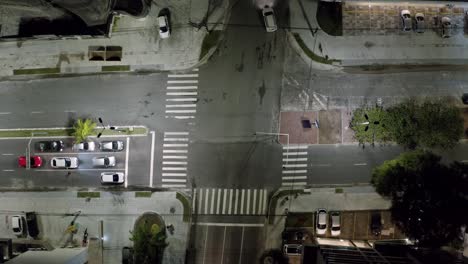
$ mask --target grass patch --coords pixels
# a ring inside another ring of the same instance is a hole
[[[343,188],[335,188],[335,193],[343,193],[344,192]]]
[[[130,70],[130,66],[128,65],[113,65],[111,66],[102,66],[102,72],[106,72],[121,71],[128,71]]]
[[[176,194],[176,198],[182,203],[183,207],[183,220],[184,222],[188,222],[189,221],[191,216],[190,213],[191,211],[190,202],[185,196],[178,192]]]
[[[100,192],[77,192],[77,197],[80,198],[100,198]]]
[[[33,69],[14,69],[13,72],[14,75],[20,75],[37,74],[56,74],[60,73],[60,68],[35,68]]]
[[[331,59],[331,60],[325,57],[322,57],[316,54],[309,49],[302,39],[298,33],[293,33],[293,35],[298,44],[303,50],[307,55],[308,57],[314,61],[325,64],[331,64],[335,62],[341,62],[341,60]]]
[[[223,31],[217,30],[215,30],[210,33],[206,35],[203,41],[199,58],[201,60],[207,54],[209,50],[217,44],[222,32]]]
[[[278,193],[277,194],[277,195],[271,198],[269,208],[269,224],[273,224],[274,223],[275,211],[277,206],[278,200],[285,197],[285,196],[299,194],[304,194],[304,192],[301,188],[301,190],[283,190]]]
[[[4,130],[0,130],[0,137],[32,137],[33,132],[35,137],[50,137],[71,136],[74,130],[71,128],[66,128],[64,129],[37,129],[15,130],[10,130],[6,129]],[[123,128],[119,131],[106,129],[107,130],[102,131],[102,135],[120,135],[124,136],[129,135],[145,135],[149,132],[146,127],[134,127],[132,132],[129,128]],[[98,133],[101,132],[102,128],[96,128],[89,136],[97,136]]]
[[[136,193],[135,191],[135,196],[136,198],[143,197],[150,198],[152,196],[152,192],[148,191],[137,191]]]

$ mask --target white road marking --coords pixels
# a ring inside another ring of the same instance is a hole
[[[283,167],[286,168],[294,168],[303,167],[307,167],[307,164],[284,164]]]
[[[306,161],[309,159],[307,158],[286,158],[281,160],[284,162],[293,162]]]
[[[229,189],[229,201],[228,214],[231,214],[232,208],[232,203],[233,189]]]
[[[263,206],[262,204],[263,212],[267,213],[266,212],[267,208],[267,190],[264,190],[263,201]]]
[[[63,112],[68,113],[75,113],[78,111],[74,110],[66,110]]]
[[[227,189],[223,189],[223,200],[222,213],[224,216],[226,209],[226,205],[227,193]]]
[[[198,80],[168,80],[167,83],[170,84],[187,83],[194,84],[198,83]]]
[[[283,182],[282,185],[285,186],[296,186],[307,185],[307,183],[305,182]]]
[[[186,183],[186,179],[162,179],[162,182],[172,182],[176,183],[177,182],[182,183]]]
[[[313,166],[318,167],[328,167],[332,165],[330,164],[311,164],[312,167],[315,167]]]
[[[0,115],[6,115],[11,114],[11,112],[0,112]]]
[[[307,152],[283,152],[283,156],[289,155],[287,156],[302,155],[307,155]]]
[[[313,94],[314,97],[319,103],[322,107],[322,108],[326,109],[326,105],[319,99],[315,92]]]
[[[176,90],[180,89],[182,90],[195,89],[199,88],[196,86],[167,86],[167,89],[170,90]]]
[[[167,98],[166,101],[171,102],[169,101],[176,102],[195,102],[199,99],[195,98]]]
[[[169,96],[197,96],[198,94],[198,92],[167,92],[166,95]]]
[[[184,188],[187,186],[184,184],[162,184],[162,187],[165,188]]]
[[[169,171],[185,171],[188,169],[185,167],[162,167],[163,172],[164,170]]]
[[[196,107],[196,104],[170,104],[165,106],[167,107],[165,108],[185,108]]]
[[[173,116],[173,118],[178,119],[193,119],[196,117],[194,116]],[[166,116],[166,118],[170,118],[170,116]]]
[[[246,210],[246,214],[249,214],[250,212],[250,204],[251,190],[249,189],[247,189],[247,203]]]
[[[223,263],[224,255],[225,240],[226,236],[226,231],[227,227],[225,225],[224,230],[223,238],[222,251],[221,262],[219,263]]]
[[[163,159],[187,159],[187,156],[175,156],[163,155]]]
[[[67,171],[71,172],[88,171],[125,171],[125,169],[108,168],[98,169],[99,168],[87,169],[82,168],[78,169],[38,169],[30,170],[34,172],[47,171]],[[42,156],[42,153],[41,154]]]
[[[195,205],[196,206],[197,190],[198,189],[194,189],[193,192],[192,207],[193,211],[192,209],[192,213],[196,213],[196,209]]]
[[[176,113],[180,114],[187,113],[196,113],[196,109],[180,109],[182,110],[177,109],[175,110],[165,110],[165,113]]]
[[[252,214],[255,214],[256,208],[257,191],[257,190],[258,189],[254,189],[253,196],[253,203],[252,210]]]
[[[209,190],[207,187],[205,194],[205,209],[204,207],[205,211],[205,214],[208,214],[208,200],[209,194]]]
[[[9,169],[5,169],[2,171],[9,172],[13,172],[14,170]]]
[[[283,146],[283,148],[284,150],[289,149],[306,149],[309,147],[306,145],[291,145],[287,146]]]
[[[175,135],[189,135],[189,132],[164,132],[164,136]]]
[[[165,165],[187,165],[187,162],[185,161],[163,161],[162,164]]]
[[[162,173],[162,177],[185,177],[188,175],[185,173]]]
[[[41,114],[45,112],[42,111],[32,111],[31,114]]]
[[[260,190],[259,193],[259,203],[258,210],[257,214],[261,214],[262,210],[263,194],[263,190]]]
[[[8,156],[14,155],[15,154],[9,153],[4,153],[1,155]]]
[[[198,72],[200,70],[198,68],[194,68],[192,71]]]
[[[215,190],[213,187],[212,192],[211,201],[210,214],[213,214],[214,210],[214,202],[215,194]]]
[[[260,223],[221,223],[203,222],[195,222],[197,223],[192,223],[193,225],[208,226],[216,226],[225,227],[223,226],[230,227],[264,227],[264,224]]]
[[[243,188],[241,191],[241,201],[240,214],[243,214],[244,204],[244,199],[245,191]]]
[[[189,139],[187,138],[174,138],[164,137],[164,141],[189,141]]]
[[[153,187],[153,183],[154,167],[154,156],[155,138],[155,131],[150,131],[151,137],[151,145],[150,162],[150,178],[149,187],[151,188]]]
[[[287,177],[282,177],[282,180],[296,180],[303,179],[307,179],[307,176],[285,176]]]
[[[234,210],[234,214],[237,214],[238,201],[238,197],[239,191],[237,188],[235,191],[235,199]]]
[[[283,170],[282,173],[285,174],[292,174],[303,173],[307,173],[307,170]]]
[[[242,264],[242,255],[243,247],[244,231],[244,227],[242,227],[241,243],[240,247],[239,260],[239,264]]]
[[[163,153],[188,153],[188,150],[169,150],[163,149]]]
[[[163,147],[188,147],[188,144],[163,144]]]
[[[221,204],[220,202],[221,196],[221,192],[222,191],[218,190],[217,195],[216,210],[216,214],[219,214],[220,204]]]
[[[198,76],[198,74],[168,74],[168,78],[197,78]]]
[[[368,164],[366,163],[355,163],[354,166],[365,166]]]
[[[128,167],[129,155],[130,139],[131,138],[127,137],[126,142],[126,147],[125,164],[125,181],[124,185],[126,189],[128,185]],[[153,149],[154,151],[154,148]]]
[[[203,197],[203,189],[200,189],[199,195],[200,194],[198,205],[199,203],[198,210],[197,212],[201,212]]]
[[[209,227],[207,227],[206,230],[205,237],[204,246],[203,255],[203,259],[202,263],[204,264],[205,262],[206,251],[206,247],[208,235],[208,231]]]

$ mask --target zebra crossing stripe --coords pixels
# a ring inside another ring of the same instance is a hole
[[[240,190],[236,189],[235,194],[235,201],[234,210],[234,214],[237,214],[238,202],[238,197],[239,191]]]
[[[170,104],[171,105],[166,105],[166,108],[185,108],[196,107],[196,104]]]
[[[162,176],[165,177],[185,177],[188,175],[185,173],[162,173]]]
[[[254,201],[253,203],[252,214],[255,214],[256,208],[256,203],[257,193],[257,189],[254,189],[253,196],[253,201]]]
[[[175,135],[189,135],[189,132],[164,132],[164,136]]]
[[[307,167],[307,164],[284,164],[283,167],[286,168],[297,168],[301,167],[301,168],[303,167]]]
[[[207,187],[206,191],[205,200],[205,214],[208,214],[208,200],[209,194],[209,190]]]
[[[188,144],[163,144],[163,147],[188,147]]]
[[[307,176],[286,176],[281,178],[283,179],[281,180],[296,180],[303,179],[307,179]]]
[[[241,194],[241,203],[240,214],[242,215],[244,211],[243,208],[244,210],[244,199],[245,191],[246,190],[242,189]]]
[[[229,201],[228,214],[231,214],[232,204],[233,189],[229,189]]]
[[[186,183],[186,179],[162,179],[162,182],[175,182],[173,183],[177,182],[182,183],[180,182]]]
[[[187,186],[184,184],[162,184],[162,187],[165,188],[184,188]]]
[[[197,86],[167,86],[167,89],[170,90],[180,90],[178,89],[183,90],[196,89],[199,87]]]
[[[288,156],[303,155],[307,155],[307,152],[283,152],[283,156],[289,155]]]
[[[266,213],[267,207],[266,208],[267,204],[267,192],[268,191],[264,190],[263,204],[262,209],[263,207],[263,212]]]
[[[249,189],[247,189],[247,203],[246,210],[246,214],[249,214],[250,210],[250,204],[251,190]]]
[[[285,174],[294,174],[303,173],[307,173],[307,170],[283,170],[282,173]]]
[[[199,201],[198,205],[199,204],[198,208],[198,212],[201,212],[202,208],[203,194],[203,189],[200,189],[199,195],[200,197],[199,196]]]
[[[307,161],[307,158],[286,158],[281,161],[286,162],[294,162],[303,161]]]
[[[187,138],[178,138],[164,137],[164,141],[189,141],[189,139]]]
[[[283,148],[284,150],[289,149],[306,149],[309,147],[306,145],[291,145],[287,146],[283,146]]]
[[[163,159],[187,159],[187,156],[177,156],[163,155]]]
[[[168,74],[168,78],[198,78],[199,75],[197,74]]]
[[[223,200],[222,213],[224,216],[226,209],[226,203],[227,193],[227,189],[223,189]]]
[[[179,84],[183,83],[194,84],[198,83],[198,80],[168,80],[167,83],[170,84]]]
[[[195,206],[196,206],[197,190],[198,189],[194,189],[193,191],[192,206],[192,213],[196,213],[196,211],[197,211]]]
[[[305,182],[283,182],[282,185],[285,186],[300,186],[304,185],[304,186],[308,184]]]
[[[219,214],[220,204],[221,194],[220,190],[218,190],[217,195],[217,199],[216,206],[217,204],[216,209],[216,214]]]
[[[214,212],[214,203],[215,193],[215,189],[212,189],[211,201],[210,214],[213,214]]]

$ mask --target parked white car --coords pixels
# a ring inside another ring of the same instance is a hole
[[[273,32],[277,30],[277,26],[276,19],[273,8],[272,8],[267,5],[262,9],[262,10],[265,26],[267,32]]]
[[[74,145],[73,148],[74,149],[80,151],[94,151],[95,149],[95,142],[91,141],[87,141],[89,142],[82,142]]]
[[[327,209],[318,209],[316,215],[316,231],[317,235],[323,235],[326,233],[327,227],[328,214],[326,210]]]
[[[56,168],[73,169],[78,168],[79,163],[78,158],[74,157],[53,157],[51,160],[51,167]]]
[[[169,24],[167,15],[162,15],[158,17],[159,30],[159,34],[162,39],[164,39],[169,38],[170,34],[170,26]]]
[[[121,151],[124,149],[124,145],[123,141],[105,141],[101,143],[100,144],[100,149],[103,151]]]
[[[411,14],[409,10],[402,10],[400,14],[402,22],[402,30],[405,31],[411,31],[412,27],[412,25]]]
[[[451,19],[447,17],[442,17],[441,20],[441,35],[443,38],[447,38],[451,37],[452,33],[452,26]]]
[[[116,160],[114,156],[108,156],[110,157],[105,156],[103,157],[94,157],[92,160],[92,162],[94,167],[114,167],[116,164]]]
[[[101,173],[101,183],[104,184],[121,184],[125,182],[125,176],[123,172],[105,172]]]
[[[11,225],[13,232],[16,236],[20,236],[24,234],[24,221],[25,223],[23,216],[17,215],[15,215],[11,217]]]
[[[340,212],[336,212],[336,211],[330,213],[331,219],[331,235],[334,236],[339,236],[341,233],[341,217]]]

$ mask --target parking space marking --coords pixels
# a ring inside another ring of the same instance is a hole
[[[150,131],[151,137],[151,145],[150,162],[150,178],[149,187],[151,188],[153,187],[153,183],[154,167],[154,158],[155,140],[155,131]]]
[[[124,183],[126,189],[128,185],[128,167],[129,155],[130,139],[128,136],[126,139],[126,147],[125,164],[125,178],[126,176],[125,185]]]

